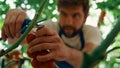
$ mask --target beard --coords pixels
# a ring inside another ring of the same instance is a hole
[[[79,32],[79,30],[78,30],[72,26],[63,26],[62,29],[63,30],[63,34],[67,37],[72,37],[78,34]]]

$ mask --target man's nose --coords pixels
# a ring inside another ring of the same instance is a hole
[[[66,22],[68,25],[73,25],[73,21],[72,17],[67,17]]]

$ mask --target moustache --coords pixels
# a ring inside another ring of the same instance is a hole
[[[72,26],[63,26],[62,28],[63,30],[68,29],[72,29],[73,31],[77,31],[75,30],[77,29]]]
[[[62,30],[64,35],[67,37],[73,37],[79,33],[79,29],[78,31],[75,27],[71,26],[62,26],[61,29]],[[65,32],[65,30],[68,30],[66,29],[71,30],[74,32],[70,35],[72,36],[68,36]]]

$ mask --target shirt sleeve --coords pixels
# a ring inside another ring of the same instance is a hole
[[[92,43],[96,45],[99,45],[101,41],[101,35],[99,29],[96,27],[92,27],[94,26],[86,25],[88,26],[84,26],[83,30],[85,39],[85,43]]]

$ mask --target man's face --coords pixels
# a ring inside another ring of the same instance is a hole
[[[63,7],[59,9],[60,14],[60,18],[59,23],[62,28],[63,28],[66,35],[71,36],[73,33],[74,32],[80,29],[84,23],[86,19],[87,15],[86,17],[83,11],[83,7],[81,6],[76,6],[74,7]]]

